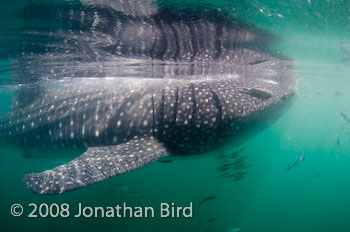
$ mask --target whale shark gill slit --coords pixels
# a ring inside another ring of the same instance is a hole
[[[161,101],[159,111],[159,119],[156,121],[159,121],[159,136],[161,137],[163,135],[164,131],[164,123],[165,107],[165,91],[166,90],[162,89],[161,96]]]
[[[172,33],[174,37],[174,51],[175,49],[174,54],[174,61],[177,61],[178,58],[180,53],[179,36],[177,31],[171,23],[169,23],[169,26],[172,31]]]
[[[173,109],[173,125],[172,125],[174,129],[176,127],[177,113],[178,104],[179,100],[179,87],[176,87],[175,90],[175,99]]]
[[[223,29],[223,28],[222,24],[218,24],[218,25],[215,29],[216,31],[215,32],[216,36],[215,41],[215,52],[214,59],[216,60],[220,58],[221,56],[221,52],[222,54],[221,50],[222,44],[220,39],[218,39],[222,37]]]
[[[155,114],[154,100],[154,96],[153,92],[151,97],[152,105],[152,135],[155,135],[155,121],[156,123]]]
[[[194,128],[195,124],[196,113],[197,107],[196,97],[193,83],[191,83],[191,95],[193,107],[192,111],[191,124],[191,128]]]
[[[220,100],[217,94],[212,90],[210,86],[209,85],[209,89],[213,97],[214,101],[217,111],[216,116],[216,120],[215,120],[217,124],[217,136],[215,141],[215,145],[217,143],[221,135],[222,119],[222,106],[220,102]]]

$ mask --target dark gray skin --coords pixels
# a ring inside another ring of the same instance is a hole
[[[28,174],[24,179],[28,187],[39,193],[59,193],[81,187],[136,168],[165,156],[198,154],[215,149],[229,140],[237,138],[249,126],[261,124],[280,114],[281,110],[295,94],[295,82],[291,78],[287,83],[269,84],[269,80],[250,79],[246,77],[199,81],[166,80],[160,79],[120,79],[84,80],[84,85],[77,81],[62,89],[49,89],[36,101],[24,108],[14,108],[0,124],[1,135],[16,142],[24,148],[28,148],[41,146],[48,149],[72,148],[76,149],[82,146],[89,148],[83,155],[69,163],[52,170],[37,174]],[[262,93],[269,92],[272,96],[267,99],[256,94],[257,85]],[[249,90],[254,88],[253,95]],[[103,172],[102,177],[99,171]]]
[[[121,12],[107,7],[103,8],[68,7],[46,7],[35,5],[27,8],[23,15],[23,21],[28,23],[30,28],[31,21],[45,21],[55,29],[45,27],[33,30],[25,30],[25,36],[34,40],[33,45],[26,47],[25,51],[21,48],[19,57],[12,59],[13,68],[12,79],[20,83],[30,83],[40,77],[47,79],[61,79],[65,77],[93,77],[118,76],[146,78],[184,78],[189,79],[198,78],[203,79],[205,75],[219,75],[245,72],[246,66],[280,59],[281,55],[269,48],[270,44],[277,40],[275,36],[242,22],[229,20],[214,11],[210,11],[205,14],[186,12],[157,11],[154,15],[125,15],[124,11],[129,12],[125,6]],[[62,28],[54,28],[58,23]],[[44,44],[37,42],[47,40]],[[131,4],[138,1],[130,1]],[[10,56],[16,57],[16,53]]]
[[[20,57],[17,62],[31,62],[18,73],[46,76],[50,79],[62,79],[63,75],[74,76],[96,76],[100,78],[75,78],[64,81],[43,81],[32,87],[24,87],[17,92],[12,109],[0,122],[0,139],[15,142],[26,150],[42,147],[48,150],[73,149],[86,149],[81,156],[66,164],[44,172],[25,175],[24,181],[31,190],[43,194],[56,194],[83,187],[108,178],[143,166],[160,158],[168,156],[183,156],[200,154],[217,149],[230,142],[238,140],[250,129],[269,124],[286,108],[297,91],[294,72],[287,67],[291,63],[260,49],[260,42],[267,36],[261,31],[237,22],[225,21],[220,17],[214,16],[200,18],[198,15],[180,20],[179,17],[167,18],[165,13],[140,18],[136,18],[116,12],[112,14],[113,21],[98,19],[94,19],[89,30],[80,32],[72,31],[58,31],[49,35],[66,40],[54,45],[64,49]],[[119,74],[113,78],[102,78],[110,74]],[[114,31],[115,38],[105,29]],[[33,65],[36,62],[44,62],[39,66]],[[97,65],[101,65],[102,69],[96,69]],[[98,39],[99,43],[90,44]]]

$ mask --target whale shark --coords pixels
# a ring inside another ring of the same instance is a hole
[[[77,21],[78,28],[50,28],[50,34],[42,31],[36,33],[54,40],[38,45],[45,48],[42,52],[21,54],[13,63],[24,67],[14,69],[14,78],[35,77],[39,79],[33,83],[22,83],[16,90],[11,110],[0,119],[0,140],[15,143],[27,153],[73,150],[82,151],[80,156],[65,164],[43,172],[26,174],[23,179],[28,188],[40,194],[58,194],[83,187],[139,168],[165,157],[180,157],[201,155],[240,140],[256,128],[268,125],[286,110],[297,93],[295,72],[290,66],[294,63],[268,47],[272,37],[266,32],[239,21],[225,19],[216,13],[198,14],[159,10],[154,10],[154,4],[146,11],[129,11],[121,11],[114,6],[107,9],[96,9],[88,4],[92,1],[84,1],[90,6],[85,9],[60,10],[58,16],[71,23]],[[120,1],[133,3],[138,1]]]

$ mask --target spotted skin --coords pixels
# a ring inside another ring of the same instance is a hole
[[[145,8],[131,5],[139,4],[140,0],[114,1],[98,1],[101,8],[94,6],[94,1],[82,0],[83,6],[71,9],[48,7],[46,11],[40,10],[35,6],[26,10],[21,16],[36,15],[36,19],[59,22],[59,27],[26,31],[27,36],[46,38],[45,44],[35,40],[32,52],[30,46],[20,54],[14,54],[11,61],[12,80],[21,84],[15,94],[11,111],[0,120],[0,142],[13,142],[22,148],[27,157],[33,157],[38,150],[63,152],[68,149],[82,151],[82,155],[68,163],[47,171],[27,174],[23,179],[29,189],[41,194],[57,194],[80,188],[141,167],[165,156],[178,156],[199,155],[216,149],[230,142],[238,140],[252,128],[270,123],[286,108],[297,92],[294,71],[288,67],[292,64],[268,47],[273,36],[244,23],[225,19],[216,12],[207,15],[161,10],[153,5]],[[148,0],[143,4],[150,4],[153,0]]]
[[[15,108],[0,122],[1,136],[18,143],[23,148],[66,149],[88,148],[83,155],[69,163],[45,172],[26,175],[24,180],[30,189],[43,194],[56,194],[85,186],[139,167],[168,155],[190,155],[212,150],[231,139],[235,139],[250,124],[265,121],[264,117],[272,112],[278,116],[279,109],[295,95],[295,80],[290,75],[273,81],[246,76],[227,79],[192,81],[153,79],[116,79],[112,78],[79,80],[63,84],[61,88],[47,88],[40,98],[27,107]],[[123,157],[123,162],[114,161],[121,157]],[[260,91],[266,94],[255,94]],[[252,95],[248,90],[254,90]]]
[[[83,155],[66,164],[44,172],[25,175],[23,179],[29,188],[36,192],[43,194],[52,194],[61,193],[78,188],[86,186],[113,176],[117,173],[120,174],[127,172],[136,168],[157,160],[167,154],[164,148],[152,138],[135,138],[122,145],[116,147],[114,146],[93,147],[88,149]]]

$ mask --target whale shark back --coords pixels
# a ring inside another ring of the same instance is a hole
[[[231,19],[216,10],[210,10],[204,13],[191,11],[180,11],[158,8],[155,1],[138,1],[134,0],[122,1],[93,1],[87,0],[81,5],[31,5],[24,9],[20,16],[28,24],[24,30],[18,32],[24,38],[11,55],[11,82],[24,84],[51,79],[58,80],[66,78],[83,77],[111,77],[164,78],[202,78],[207,75],[231,74],[245,66],[279,59],[283,56],[269,46],[276,41],[277,37],[246,23]],[[149,7],[157,9],[143,15],[132,7],[143,9]],[[119,4],[128,4],[128,8]],[[46,23],[41,25],[37,21]]]

